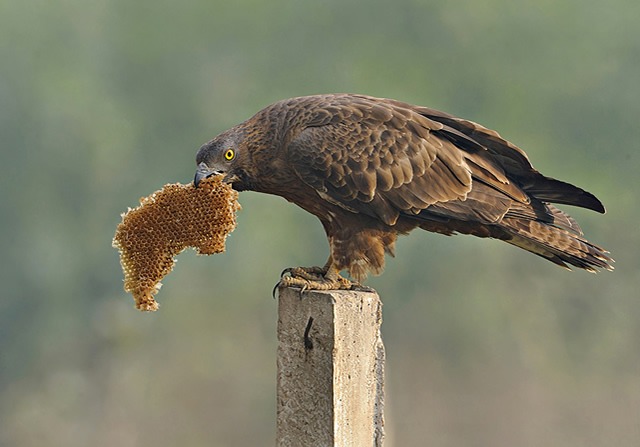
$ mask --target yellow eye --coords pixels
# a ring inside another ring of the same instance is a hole
[[[230,161],[234,159],[235,155],[235,153],[233,149],[228,149],[224,154],[224,158],[228,161]]]

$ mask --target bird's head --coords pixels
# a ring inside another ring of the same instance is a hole
[[[242,157],[242,151],[236,139],[223,134],[203,145],[199,150],[196,157],[197,168],[194,179],[194,184],[197,188],[200,181],[213,175],[225,174],[225,182],[232,183],[238,180],[239,164]]]

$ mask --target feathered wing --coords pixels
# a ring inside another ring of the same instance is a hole
[[[325,97],[311,115],[306,126],[290,143],[288,149],[289,161],[303,181],[315,188],[321,198],[350,211],[376,218],[392,227],[401,219],[416,220],[421,228],[446,234],[457,232],[499,238],[560,265],[568,264],[585,269],[610,268],[611,260],[603,249],[585,240],[577,223],[570,216],[546,202],[564,203],[604,212],[604,208],[598,199],[589,193],[572,185],[543,176],[533,168],[524,152],[492,131],[479,125],[432,110],[389,100],[382,100],[361,96],[342,95]]]
[[[433,135],[431,130],[441,126],[407,109],[394,107],[365,98],[347,97],[341,102],[339,97],[318,110],[306,128],[290,143],[288,152],[289,160],[302,180],[316,189],[322,197],[345,208],[375,217],[389,225],[394,225],[402,214],[416,215],[431,205],[457,199],[464,199],[472,186],[471,171],[462,154],[454,145]]]
[[[507,242],[545,258],[563,267],[570,265],[592,271],[596,268],[612,269],[612,259],[603,248],[586,240],[580,227],[574,219],[548,202],[571,205],[586,208],[601,213],[605,212],[604,206],[594,195],[576,186],[543,175],[533,168],[526,154],[521,149],[504,139],[496,132],[471,121],[465,120],[431,109],[419,107],[420,113],[443,124],[442,135],[459,145],[468,145],[470,140],[483,146],[498,166],[508,173],[509,178],[530,198],[529,203],[513,202],[499,224],[500,232],[506,232],[506,237],[499,237]]]
[[[605,209],[601,202],[592,194],[576,186],[543,175],[533,168],[525,152],[518,147],[501,137],[499,133],[474,122],[458,118],[436,110],[417,106],[416,110],[421,114],[442,124],[443,128],[442,135],[461,147],[475,143],[481,145],[492,157],[495,163],[508,173],[511,178],[529,195],[546,202],[565,204],[586,208],[604,214]]]

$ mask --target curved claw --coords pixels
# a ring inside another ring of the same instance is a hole
[[[300,296],[301,300],[304,292],[316,288],[311,285],[315,282],[304,278],[290,276],[286,276],[281,278],[275,285],[272,290],[272,296],[275,300],[277,291],[282,287],[296,287],[300,288]]]
[[[291,274],[294,268],[290,267],[289,268],[285,268],[280,274],[280,276],[281,278],[285,276],[287,274]]]

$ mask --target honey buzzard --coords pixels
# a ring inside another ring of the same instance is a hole
[[[604,206],[594,195],[573,185],[544,176],[534,169],[523,151],[493,131],[475,123],[432,109],[392,100],[352,94],[329,94],[286,99],[268,106],[246,121],[224,132],[202,146],[197,154],[195,183],[215,173],[225,173],[225,178],[237,191],[250,190],[280,196],[318,217],[328,238],[331,253],[324,267],[292,268],[285,270],[279,285],[321,289],[354,288],[360,285],[341,276],[344,269],[359,283],[370,273],[382,273],[386,253],[393,255],[397,236],[418,228],[447,235],[458,233],[500,239],[564,267],[572,266],[587,270],[612,269],[612,260],[604,249],[586,240],[576,220],[550,203],[578,206],[604,214]]]

